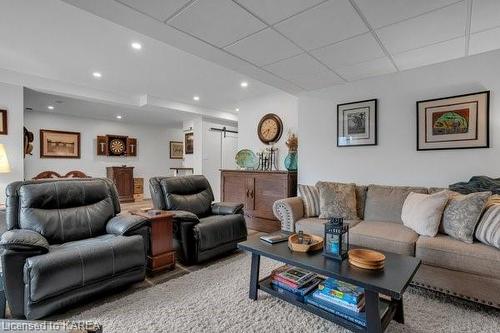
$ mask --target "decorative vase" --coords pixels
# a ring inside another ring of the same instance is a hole
[[[289,171],[296,171],[297,169],[297,162],[298,158],[297,153],[296,151],[289,151],[289,152],[286,157],[284,162],[285,168]]]

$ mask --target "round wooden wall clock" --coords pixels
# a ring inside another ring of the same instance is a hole
[[[123,139],[117,138],[115,138],[110,141],[109,146],[110,152],[114,155],[121,155],[125,153],[126,145],[126,144]]]
[[[263,116],[258,125],[257,131],[259,138],[263,143],[268,144],[276,143],[281,138],[283,130],[283,124],[281,119],[275,114],[270,113]]]

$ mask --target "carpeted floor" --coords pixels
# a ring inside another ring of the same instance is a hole
[[[346,332],[342,328],[334,324],[261,292],[257,301],[248,300],[248,289],[250,257],[242,252],[215,264],[151,287],[138,287],[108,298],[106,303],[102,302],[87,305],[83,308],[75,309],[56,319],[93,320],[102,324],[105,332],[294,332]],[[500,332],[500,311],[421,289],[410,287],[405,296],[405,305],[406,325],[391,322],[387,332],[487,332],[496,333]],[[261,278],[279,264],[264,258],[261,262]]]

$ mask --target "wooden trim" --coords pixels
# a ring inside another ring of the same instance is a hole
[[[90,178],[92,177],[86,175],[83,171],[73,170],[68,172],[64,175],[60,175],[60,174],[54,171],[44,171],[32,178],[35,180],[41,179],[62,178]]]
[[[55,130],[40,129],[40,158],[66,158],[77,159],[81,158],[81,155],[80,132],[61,131]],[[43,134],[46,133],[51,133],[68,134],[72,134],[77,136],[77,156],[48,156],[43,154],[44,148],[44,143]]]
[[[1,109],[0,112],[2,120],[3,126],[3,130],[0,130],[0,135],[7,135],[8,133],[8,125],[7,110]]]

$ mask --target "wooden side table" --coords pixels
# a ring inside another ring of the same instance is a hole
[[[131,211],[131,214],[141,216],[148,219],[151,224],[150,247],[150,253],[147,254],[147,270],[150,275],[167,269],[175,269],[175,250],[173,244],[173,217],[176,215],[167,211],[161,211],[161,213],[157,215],[152,214],[147,211]]]

